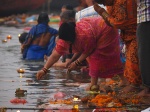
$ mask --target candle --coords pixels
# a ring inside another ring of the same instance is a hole
[[[78,98],[74,98],[73,101],[78,101]]]
[[[20,35],[22,34],[18,34],[18,37],[22,36]]]
[[[73,111],[71,112],[79,112],[79,106],[78,105],[74,105],[73,107]]]
[[[78,105],[74,105],[74,109],[78,109],[80,107]]]
[[[12,39],[11,35],[9,35],[8,34],[7,39]]]
[[[5,39],[1,41],[4,43],[6,43],[8,41]]]
[[[17,72],[20,73],[24,73],[25,72],[24,69],[18,69]]]
[[[76,97],[74,97],[73,100],[74,103],[78,103],[82,100]]]

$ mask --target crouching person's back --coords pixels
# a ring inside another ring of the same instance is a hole
[[[27,35],[26,40],[22,46],[23,49],[27,49],[25,54],[26,54],[23,58],[27,60],[44,60],[44,55],[47,55],[49,51],[48,52],[48,48],[51,42],[56,42],[54,41],[49,41],[53,38],[52,37],[57,35],[58,33],[58,31],[57,30],[53,28],[48,25],[49,19],[48,14],[44,12],[43,12],[39,14],[38,20],[38,24],[35,26],[33,26],[29,32],[28,37]],[[52,47],[54,47],[53,45]]]

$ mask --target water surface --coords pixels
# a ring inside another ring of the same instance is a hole
[[[7,112],[16,112],[18,107],[19,108],[31,108],[35,109],[39,107],[43,104],[48,102],[48,101],[52,96],[55,93],[59,91],[63,91],[70,94],[80,94],[79,89],[76,87],[65,86],[64,83],[66,80],[65,76],[66,72],[66,68],[56,68],[52,67],[50,70],[49,75],[43,80],[38,81],[35,76],[38,70],[41,69],[45,62],[41,61],[28,61],[22,60],[20,50],[20,44],[18,40],[18,34],[22,33],[23,31],[23,27],[19,28],[11,27],[0,26],[0,77],[0,107],[8,107]],[[24,104],[11,104],[10,100],[15,98],[22,98],[28,101],[23,105]],[[27,94],[23,96],[20,97],[15,95],[16,88],[20,88],[24,90],[27,90]],[[6,39],[7,35],[11,35],[13,39],[7,41],[6,43],[3,43],[2,40]],[[17,72],[17,68],[18,69],[21,68],[25,69],[25,73],[23,74]],[[21,112],[26,111],[24,112],[37,111],[35,110],[20,110]],[[54,26],[55,29],[58,26]]]

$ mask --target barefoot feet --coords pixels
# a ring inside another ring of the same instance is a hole
[[[99,86],[97,85],[91,85],[87,87],[86,90],[87,91],[99,91]]]
[[[128,85],[122,89],[121,88],[121,93],[125,93],[126,95],[126,93],[135,92],[139,92],[140,90],[140,86],[136,85],[135,85],[129,84],[131,85]]]
[[[142,97],[150,97],[150,88],[146,88],[148,87],[145,88],[137,94],[137,96]]]

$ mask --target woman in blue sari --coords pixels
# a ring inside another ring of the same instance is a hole
[[[57,30],[53,28],[48,25],[49,19],[48,14],[44,12],[41,13],[40,13],[37,22],[38,20],[38,24],[35,26],[33,26],[29,32],[28,36],[27,36],[26,40],[22,46],[23,52],[24,50],[23,54],[23,58],[27,60],[44,60],[44,55],[50,55],[50,54],[48,50],[48,49],[52,47],[54,48],[55,45],[50,42],[56,42],[51,40],[51,39],[55,39],[51,37],[57,36],[58,32]],[[51,47],[48,45],[52,45]]]

